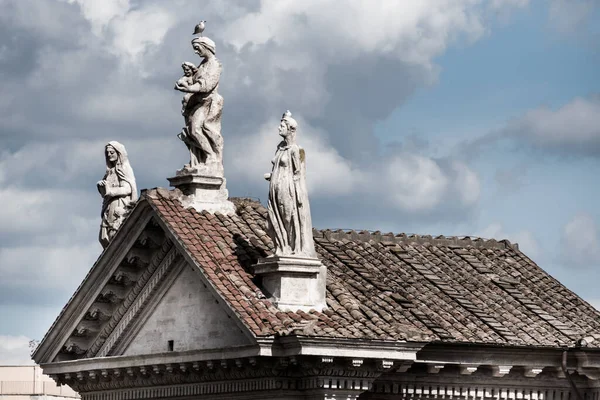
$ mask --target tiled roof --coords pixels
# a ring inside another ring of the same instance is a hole
[[[262,294],[253,277],[252,266],[258,259],[272,253],[273,245],[266,231],[266,210],[260,203],[245,199],[235,199],[237,215],[226,216],[182,208],[173,191],[155,189],[145,191],[143,195],[201,267],[209,280],[255,335],[262,336],[296,334],[310,336],[345,338],[483,343],[506,345],[556,346],[557,342],[570,344],[583,336],[593,335],[600,339],[600,313],[541,269],[515,246],[506,241],[463,239],[458,238],[371,234],[366,232],[314,231],[316,248],[323,263],[328,268],[327,285],[327,309],[322,312],[280,312]]]

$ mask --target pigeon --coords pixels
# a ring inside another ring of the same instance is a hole
[[[207,21],[202,20],[195,26],[194,35],[200,34],[202,37],[202,32],[204,31],[205,27],[205,22]]]

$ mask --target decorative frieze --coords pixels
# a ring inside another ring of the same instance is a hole
[[[74,379],[72,374],[61,374],[57,378],[81,393],[84,400],[105,400],[156,399],[167,396],[182,397],[205,395],[231,395],[231,398],[244,398],[244,393],[289,390],[291,394],[306,393],[327,393],[334,398],[389,399],[504,400],[567,400],[569,391],[568,381],[557,379],[552,368],[544,369],[506,366],[466,365],[435,363],[430,364],[387,361],[388,368],[382,370],[383,360],[338,357],[328,358],[309,356],[295,356],[293,363],[291,357],[256,357],[190,362],[155,364],[124,368],[107,368],[100,370],[76,372]],[[591,383],[582,376],[574,374],[581,391],[590,394],[587,400],[597,400],[591,395],[599,390],[600,383]]]
[[[177,255],[177,253],[171,241],[167,240],[162,246],[160,250],[156,251],[152,257],[152,261],[148,267],[140,276],[139,280],[131,288],[122,302],[117,308],[109,321],[105,324],[93,343],[86,353],[86,357],[102,357],[107,355],[121,335],[125,329],[137,314],[156,284],[161,279],[153,279],[154,283],[150,284],[150,288],[146,287],[151,278],[156,278],[154,273],[157,269],[163,271],[160,277],[164,276],[164,272],[168,269]]]
[[[123,338],[124,332],[131,326],[133,322],[140,314],[152,295],[164,279],[169,271],[175,271],[174,274],[181,270],[184,263],[182,260],[179,265],[174,267],[172,265],[178,253],[173,247],[147,282],[143,289],[138,295],[104,343],[100,350],[98,351],[97,356],[102,357],[110,354],[116,346]]]
[[[192,397],[225,394],[230,393],[263,392],[275,390],[289,389],[292,385],[290,379],[272,378],[261,378],[238,381],[226,381],[177,385],[148,387],[83,393],[82,400],[117,400],[150,399]]]

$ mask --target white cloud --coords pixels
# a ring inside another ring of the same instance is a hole
[[[299,129],[297,135],[298,144],[306,150],[307,184],[311,195],[316,197],[349,194],[363,178],[363,174],[352,166],[350,161],[341,157],[335,149],[325,142],[320,133],[306,124],[302,119],[298,119],[299,123]],[[250,180],[255,180],[270,171],[271,161],[274,156],[277,144],[282,140],[277,134],[278,120],[271,120],[262,126],[257,134],[233,138],[228,144],[226,156],[232,169],[225,172],[243,176]]]
[[[92,29],[93,33],[99,36],[102,34],[102,30],[116,17],[122,17],[129,11],[130,7],[129,0],[104,0],[100,1],[94,0],[66,0],[71,4],[75,3],[79,5],[84,16],[92,25]]]
[[[526,139],[535,146],[558,151],[573,151],[585,153],[600,151],[600,98],[575,98],[572,102],[554,110],[547,107],[542,107],[529,111],[509,124],[503,133],[509,136]]]
[[[564,262],[567,267],[597,267],[600,262],[600,240],[598,226],[592,216],[587,213],[581,213],[576,215],[563,227],[562,238],[562,247]]]
[[[0,361],[2,365],[23,365],[34,364],[30,356],[30,350],[29,343],[31,339],[22,335],[16,336],[4,335],[0,335]]]
[[[598,6],[597,0],[551,0],[549,8],[549,21],[552,26],[562,33],[571,33],[587,24],[588,19],[593,12],[594,8]]]
[[[454,185],[454,189],[463,204],[466,206],[474,205],[479,199],[481,188],[481,184],[478,175],[469,167],[465,163],[457,161],[452,161],[451,169],[454,173],[455,180]]]
[[[374,159],[367,167],[360,167],[343,157],[323,139],[324,133],[299,118],[298,143],[306,150],[307,164],[307,183],[311,198],[329,197],[360,196],[368,199],[371,203],[384,201],[393,208],[408,212],[423,212],[432,210],[447,202],[456,201],[462,207],[469,207],[479,200],[480,184],[477,175],[466,165],[457,161],[451,161],[447,169],[437,161],[421,155],[404,153],[385,158]],[[232,169],[225,171],[230,174],[240,175],[249,180],[256,180],[270,170],[271,162],[277,145],[280,141],[277,131],[278,121],[272,120],[261,128],[257,134],[234,138],[228,145],[227,160]]]
[[[300,54],[305,51],[342,62],[353,59],[364,53],[390,54],[402,61],[431,67],[431,59],[444,51],[449,43],[458,36],[463,34],[472,39],[480,38],[485,30],[478,1],[428,0],[409,2],[395,0],[379,1],[375,6],[371,0],[354,0],[342,4],[334,0],[317,1],[313,0],[300,1],[288,0],[262,0],[260,11],[248,14],[229,24],[224,31],[223,37],[229,42],[240,48],[247,44],[261,45],[273,41],[293,53]]]
[[[371,182],[382,181],[381,188],[385,196],[399,209],[412,212],[420,212],[429,211],[451,202],[456,202],[459,208],[464,209],[474,205],[479,200],[480,190],[480,184],[479,179],[475,172],[462,162],[454,161],[442,163],[434,159],[419,155],[403,153],[392,157],[388,162],[384,176],[380,178],[373,176]]]
[[[521,230],[517,232],[511,233],[506,232],[502,224],[497,222],[494,222],[475,235],[483,238],[501,240],[506,239],[513,243],[519,243],[519,249],[525,254],[531,258],[534,259],[541,255],[540,247],[532,232],[527,230]]]
[[[146,4],[140,7],[132,8],[128,0],[66,0],[70,3],[78,4],[85,19],[90,22],[93,33],[101,39],[107,40],[109,50],[120,56],[125,57],[127,61],[139,61],[139,56],[150,48],[161,44],[167,31],[173,26],[175,19],[168,9],[152,4]]]
[[[0,234],[8,236],[26,234],[30,238],[43,236],[58,231],[71,234],[77,233],[78,229],[88,230],[90,222],[87,216],[88,204],[98,203],[91,195],[90,191],[63,189],[25,189],[13,187],[0,188],[0,228]]]
[[[112,41],[113,48],[120,54],[128,56],[130,59],[137,60],[141,54],[151,48],[161,44],[167,32],[175,23],[175,18],[167,9],[156,6],[152,6],[141,9],[130,11],[123,17],[115,21],[113,28],[114,37]]]
[[[419,156],[404,154],[391,160],[387,167],[385,179],[390,185],[386,187],[389,192],[389,198],[400,208],[412,211],[419,211],[431,209],[439,205],[445,192],[450,184],[448,178],[443,172],[438,164],[431,159]]]
[[[55,186],[60,183],[69,182],[92,169],[102,168],[104,164],[102,153],[103,143],[96,141],[68,141],[67,143],[51,142],[52,143],[30,142],[15,152],[3,151],[0,155],[0,183],[7,185],[16,182],[21,182],[25,179],[30,179],[39,174],[39,166],[44,164],[44,172],[45,186]],[[31,196],[24,196],[26,201]]]
[[[3,277],[3,282],[9,282],[13,285],[24,287],[37,287],[45,290],[58,289],[76,286],[93,264],[101,249],[100,245],[95,241],[89,243],[57,246],[53,245],[47,246],[29,245],[6,248],[0,248],[0,272]]]
[[[185,146],[174,137],[184,122],[179,112],[180,96],[172,90],[173,81],[181,75],[180,62],[194,58],[189,42],[194,24],[201,18],[209,21],[206,34],[218,43],[217,54],[225,66],[220,89],[224,96],[223,133],[225,144],[225,167],[230,193],[235,194],[236,186],[246,182],[266,195],[266,182],[261,178],[269,169],[277,141],[277,119],[286,108],[291,108],[300,123],[298,141],[307,151],[308,182],[311,198],[335,198],[342,207],[376,205],[380,214],[372,224],[388,223],[390,214],[443,215],[449,204],[460,206],[460,212],[476,204],[480,190],[479,178],[467,165],[447,160],[441,161],[418,154],[399,153],[384,156],[373,132],[373,124],[387,116],[418,88],[435,82],[439,70],[434,62],[451,44],[461,39],[476,40],[488,31],[487,9],[502,7],[521,7],[522,0],[494,0],[492,4],[474,0],[377,1],[355,0],[342,3],[331,0],[315,1],[266,0],[259,2],[220,1],[204,4],[199,16],[197,1],[176,2],[112,0],[70,0],[52,3],[29,0],[9,0],[8,13],[0,13],[0,25],[24,38],[1,56],[12,58],[17,50],[28,50],[23,59],[13,59],[15,67],[2,76],[3,91],[0,97],[0,130],[11,136],[11,150],[0,153],[0,237],[0,267],[5,273],[7,285],[26,282],[29,273],[37,283],[72,278],[88,269],[100,249],[96,241],[99,221],[100,199],[94,186],[104,171],[102,148],[109,139],[125,143],[140,187],[167,186],[166,179],[187,161]],[[33,291],[22,294],[37,304]],[[31,257],[44,254],[42,262]]]
[[[504,8],[509,7],[523,8],[529,5],[529,0],[491,0],[491,7],[496,10]]]

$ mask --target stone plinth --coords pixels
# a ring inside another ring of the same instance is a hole
[[[204,175],[196,171],[183,169],[178,171],[175,177],[168,178],[170,185],[179,189],[184,195],[180,200],[183,206],[187,208],[191,207],[199,211],[207,211],[212,213],[219,212],[225,214],[231,214],[235,212],[235,207],[233,203],[228,200],[228,192],[225,178],[217,176]]]
[[[327,269],[317,258],[285,257],[273,256],[267,258],[259,259],[258,263],[254,265],[254,274],[262,276],[262,287],[267,291],[271,301],[282,311],[308,311],[312,309],[321,311],[326,307],[325,290]]]

